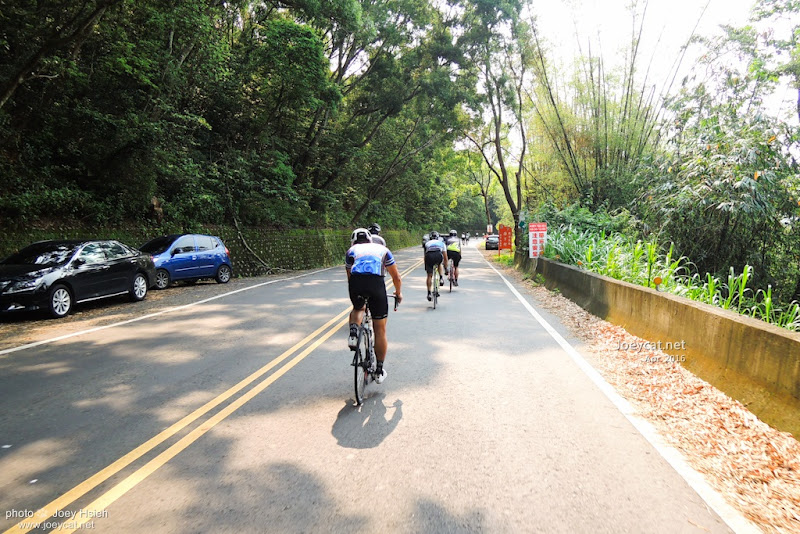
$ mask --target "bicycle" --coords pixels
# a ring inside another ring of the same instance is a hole
[[[374,349],[374,334],[371,315],[368,305],[368,298],[365,298],[365,309],[364,318],[358,328],[357,346],[354,352],[353,360],[351,365],[354,367],[354,383],[356,406],[363,405],[365,387],[369,382],[374,381],[377,368],[377,361]],[[397,311],[397,297],[393,294],[391,296],[395,299],[394,310]]]
[[[449,288],[449,292],[452,292],[452,288],[453,288],[455,278],[454,277],[454,263],[452,259],[448,259],[448,270]]]
[[[432,295],[433,309],[436,309],[438,299],[439,295],[439,287],[440,279],[439,268],[440,264],[436,264],[433,269],[432,286]]]

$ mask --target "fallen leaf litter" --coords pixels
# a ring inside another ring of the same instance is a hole
[[[623,329],[593,316],[565,297],[527,282],[531,293],[549,312],[557,316],[585,344],[585,350],[590,351],[601,375],[648,420],[655,426],[669,444],[681,451],[691,465],[742,514],[766,532],[783,533],[800,533],[800,443],[789,433],[776,430],[760,420],[742,405],[681,366],[678,358],[669,355]],[[636,350],[619,350],[623,346],[636,347]]]

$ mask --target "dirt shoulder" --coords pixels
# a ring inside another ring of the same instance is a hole
[[[682,367],[676,358],[658,350],[649,350],[645,340],[632,335],[622,328],[593,316],[568,299],[537,284],[515,269],[498,264],[491,259],[498,252],[479,250],[499,269],[544,308],[559,318],[575,337],[583,342],[581,349],[604,378],[656,428],[669,444],[681,452],[692,467],[704,475],[708,483],[723,495],[728,503],[766,532],[787,533],[800,532],[800,443],[789,433],[778,431],[761,421],[741,404]],[[620,347],[636,347],[638,350],[625,350]]]
[[[219,284],[213,281],[200,281],[194,284],[176,283],[163,290],[150,289],[145,300],[140,302],[131,302],[127,296],[109,298],[78,305],[73,313],[62,319],[51,319],[43,312],[19,312],[0,315],[0,351],[22,345],[50,339],[155,313],[171,308],[182,306],[271,280],[287,275],[271,275],[259,277],[233,279],[225,284]]]

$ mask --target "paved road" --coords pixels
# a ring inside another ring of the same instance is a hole
[[[653,448],[526,309],[476,249],[464,251],[461,286],[443,295],[436,311],[426,300],[420,249],[397,253],[406,301],[389,318],[390,349],[384,385],[370,385],[364,407],[353,407],[351,357],[346,348],[346,284],[342,267],[277,280],[186,309],[0,356],[0,447],[0,477],[0,530],[22,531],[19,516],[44,508],[50,513],[76,510],[84,528],[107,533],[148,532],[730,532],[728,527]],[[66,518],[62,533],[78,525]]]

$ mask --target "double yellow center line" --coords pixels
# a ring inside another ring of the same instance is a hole
[[[140,468],[82,509],[83,513],[54,530],[60,533],[74,532],[94,517],[103,517],[103,512],[106,508],[157,470],[218,424],[266,389],[317,348],[348,322],[350,312],[352,308],[348,307],[279,356],[238,383],[103,469],[35,512],[34,517],[24,519],[3,534],[17,534],[27,532],[35,528],[35,521],[45,522],[58,511],[62,510],[185,428],[225,402],[289,358],[308,343],[315,340],[280,368]],[[420,265],[419,261],[401,273],[401,278]],[[394,284],[389,282],[387,290]],[[79,517],[88,518],[83,521]]]

